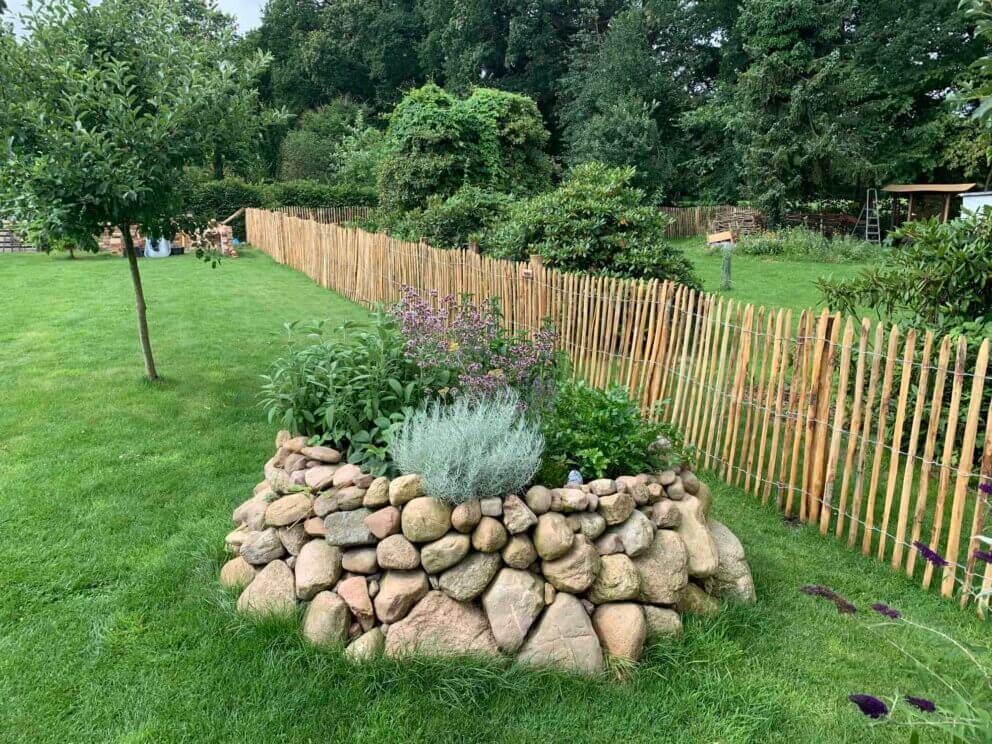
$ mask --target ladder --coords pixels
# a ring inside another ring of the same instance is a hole
[[[866,200],[852,234],[862,237],[866,241],[877,245],[881,243],[881,236],[877,189],[869,188],[866,193]]]

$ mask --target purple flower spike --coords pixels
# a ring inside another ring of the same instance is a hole
[[[897,619],[901,617],[901,613],[897,610],[888,606],[887,604],[881,603],[876,603],[870,606],[875,611],[882,615],[893,619]]]
[[[973,557],[977,560],[987,563],[992,564],[992,551],[985,551],[977,550],[973,553]]]
[[[986,495],[992,495],[992,483],[983,482],[978,485],[979,491]]]
[[[886,704],[881,700],[873,696],[864,694],[855,694],[849,696],[849,700],[858,706],[863,714],[873,719],[878,719],[883,717],[888,714],[889,710]]]
[[[936,711],[936,706],[932,701],[922,698],[907,695],[904,699],[908,704],[912,705],[922,711],[928,713],[932,713]]]
[[[938,553],[930,548],[928,545],[919,541],[914,541],[913,545],[918,551],[921,556],[935,567],[945,567],[949,565],[948,561]]]

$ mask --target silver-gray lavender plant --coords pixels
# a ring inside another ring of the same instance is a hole
[[[425,494],[454,505],[475,498],[485,498],[517,492],[529,483],[539,468],[544,442],[538,426],[526,419],[522,412],[518,397],[512,392],[476,401],[460,398],[445,406],[437,401],[409,416],[392,445],[392,456],[395,464],[403,474],[416,473],[421,475]]]

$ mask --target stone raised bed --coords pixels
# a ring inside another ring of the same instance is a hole
[[[422,493],[419,475],[373,479],[328,447],[308,447],[304,437],[277,436],[277,454],[265,464],[265,478],[233,513],[234,528],[225,543],[233,557],[220,570],[221,584],[240,589],[239,612],[292,616],[302,602],[302,633],[317,645],[344,647],[352,660],[416,653],[506,656],[528,665],[552,665],[590,675],[604,670],[606,655],[637,661],[648,636],[681,633],[683,613],[715,614],[722,600],[753,602],[754,586],[741,542],[723,525],[707,518],[712,498],[709,489],[687,469],[635,475],[554,489],[534,486],[525,495],[470,501],[453,508]]]

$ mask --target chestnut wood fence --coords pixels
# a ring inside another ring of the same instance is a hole
[[[992,484],[992,404],[988,404],[989,340],[970,350],[964,338],[941,337],[810,309],[801,312],[750,305],[667,282],[630,280],[562,273],[539,264],[496,260],[467,251],[444,250],[275,212],[247,210],[248,240],[278,261],[303,272],[320,284],[360,303],[393,303],[404,286],[446,294],[500,297],[508,327],[527,332],[550,317],[578,375],[601,387],[616,382],[637,390],[645,412],[678,426],[701,466],[783,512],[919,581],[924,587],[986,612],[989,599],[980,593],[992,587],[992,565],[976,559],[990,504],[980,485]],[[940,553],[948,565],[935,567],[914,545],[917,541]]]

